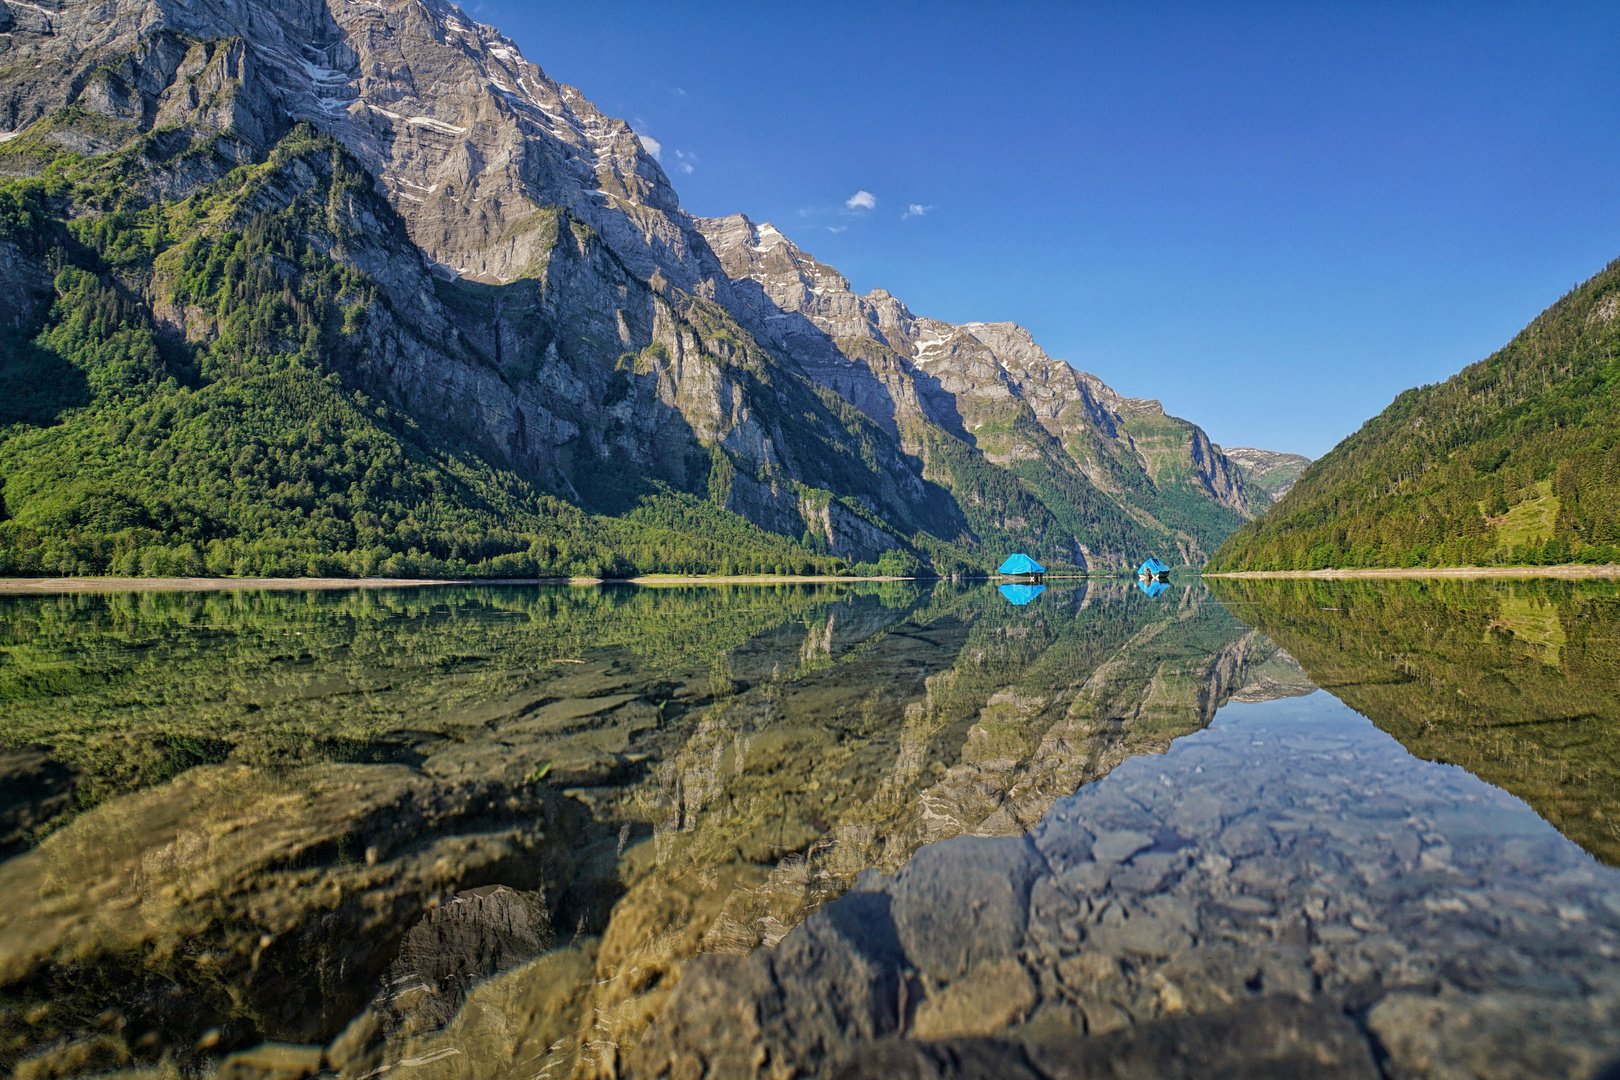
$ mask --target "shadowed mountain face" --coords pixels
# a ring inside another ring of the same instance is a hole
[[[202,394],[190,405],[217,416],[222,383],[271,374],[280,385],[290,357],[316,377],[281,394],[303,408],[270,410],[284,425],[331,414],[355,390],[400,412],[375,438],[403,440],[402,455],[463,455],[432,487],[483,522],[426,547],[512,554],[573,548],[531,504],[545,494],[615,517],[660,492],[689,495],[817,554],[870,563],[889,551],[948,570],[1024,548],[1051,564],[1125,568],[1146,551],[1197,564],[1252,510],[1243,476],[1198,429],[1050,358],[1014,324],[952,325],[915,317],[881,290],[866,298],[771,230],[737,218],[698,221],[682,210],[666,175],[624,122],[603,116],[576,89],[553,82],[499,33],[438,0],[118,3],[22,5],[0,44],[0,175],[49,181],[15,186],[0,238],[0,325],[43,344],[0,374],[31,389],[9,409],[36,423],[118,392],[125,414],[171,377]],[[31,446],[8,466],[10,514],[45,538],[58,516],[109,525],[99,507],[45,509],[51,445]],[[315,557],[366,549],[367,513],[384,518],[387,551],[401,515],[337,507],[343,529],[310,540]],[[252,511],[186,510],[207,519],[189,543],[253,536]],[[144,507],[130,520],[179,540],[163,508]],[[219,453],[217,438],[182,446],[161,435],[172,455]],[[100,444],[107,435],[73,430],[51,437]],[[158,489],[171,503],[205,501],[181,488]],[[441,516],[420,497],[407,508],[421,521]],[[113,557],[90,550],[51,556],[100,563]],[[51,280],[64,261],[90,276]],[[102,487],[130,487],[130,478],[110,471]],[[72,315],[100,311],[86,334]],[[374,420],[367,405],[344,431]],[[501,526],[529,537],[491,539]]]
[[[64,1074],[171,1054],[198,1063],[271,1039],[306,1044],[304,1055],[353,1077],[407,1059],[432,1072],[611,1075],[699,954],[742,955],[783,938],[868,869],[895,873],[924,845],[962,835],[1017,838],[1077,787],[1204,725],[1232,695],[1261,699],[1309,691],[1292,662],[1195,587],[1148,599],[1126,582],[1086,588],[1051,587],[1028,606],[1011,606],[994,589],[908,586],[713,590],[440,589],[376,595],[223,594],[13,601],[7,614],[26,639],[6,643],[6,815],[20,853],[0,863],[0,1022],[7,1064]]]

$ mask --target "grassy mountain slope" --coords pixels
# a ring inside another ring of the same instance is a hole
[[[1140,473],[1120,472],[1112,491],[1100,490],[1055,437],[1039,424],[1028,405],[1016,400],[1000,406],[1002,414],[973,428],[973,446],[931,424],[909,422],[907,438],[920,447],[929,469],[924,473],[952,492],[976,537],[989,551],[1026,551],[1051,569],[1125,563],[1154,553],[1172,565],[1201,559],[1242,521],[1242,517],[1170,481],[1156,488]]]
[[[1616,560],[1620,532],[1620,266],[1617,261],[1558,301],[1498,352],[1438,385],[1409,390],[1310,468],[1274,508],[1233,534],[1210,562],[1211,571],[1478,565],[1549,565],[1567,562],[1606,563]]]

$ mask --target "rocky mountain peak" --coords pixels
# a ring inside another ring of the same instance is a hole
[[[446,274],[502,283],[525,275],[540,254],[534,227],[540,207],[560,206],[589,223],[643,279],[658,271],[682,289],[719,277],[664,171],[624,120],[604,116],[577,88],[554,82],[507,37],[441,0],[296,0],[267,4],[251,0],[155,0],[105,3],[68,2],[26,7],[32,21],[6,35],[4,62],[11,76],[0,81],[0,123],[13,134],[69,103],[147,129],[175,119],[175,108],[208,111],[203,88],[233,101],[214,126],[242,137],[244,157],[260,151],[292,122],[307,121],[340,140],[376,177],[424,254]],[[239,39],[242,55],[201,88],[197,79],[213,65],[214,43]]]
[[[1273,503],[1281,499],[1290,489],[1312,462],[1310,458],[1300,455],[1247,447],[1239,447],[1224,450],[1225,455],[1243,471],[1251,486],[1268,498]]]
[[[755,225],[741,214],[695,221],[732,281],[745,325],[759,337],[798,359],[809,374],[900,436],[911,420],[923,420],[975,441],[978,429],[1002,426],[1021,411],[1060,444],[1073,465],[1104,490],[1118,490],[1131,482],[1118,472],[1186,477],[1207,497],[1243,515],[1250,511],[1243,479],[1196,426],[1166,416],[1159,402],[1124,397],[1095,377],[1047,354],[1025,327],[1013,322],[952,323],[916,315],[884,288],[858,295],[840,273],[806,253],[772,225]],[[1147,422],[1155,450],[1141,448],[1127,429],[1130,421]],[[1159,446],[1167,423],[1175,432],[1177,468]],[[1021,443],[990,451],[1009,461],[1036,451]]]

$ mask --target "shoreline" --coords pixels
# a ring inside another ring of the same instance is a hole
[[[920,580],[906,577],[802,576],[798,575],[710,576],[651,575],[628,579],[607,579],[592,577],[429,579],[358,578],[235,578],[183,577],[141,578],[119,577],[0,578],[0,595],[63,594],[106,592],[165,591],[176,592],[254,590],[276,591],[410,588],[479,585],[575,585],[632,584],[642,586],[663,586],[697,584],[792,584]]]
[[[769,575],[664,575],[654,574],[625,579],[589,577],[415,579],[373,578],[123,577],[66,577],[0,578],[0,595],[71,594],[105,592],[179,592],[257,590],[277,591],[410,588],[480,585],[562,585],[585,586],[630,584],[644,587],[739,584],[752,585],[919,581],[947,581],[951,578],[899,576]],[[1048,579],[1083,580],[1089,575],[1046,575]],[[998,582],[997,574],[960,580]],[[1121,575],[1109,574],[1095,577],[1123,579]]]
[[[1306,571],[1251,571],[1201,574],[1202,578],[1247,579],[1314,579],[1319,580],[1366,579],[1481,578],[1529,578],[1546,577],[1571,579],[1620,577],[1620,565],[1612,564],[1597,566],[1578,564],[1568,564],[1554,567],[1478,567],[1330,569]]]
[[[418,579],[374,578],[98,577],[0,578],[0,595],[36,595],[111,592],[183,592],[256,590],[273,591],[418,588],[482,585],[506,586],[523,585],[634,585],[638,586],[816,584],[899,581],[947,581],[952,579],[895,576],[740,575],[645,575],[627,579],[588,577]],[[1332,569],[1305,571],[1252,571],[1198,574],[1199,578],[1260,580],[1268,579],[1340,580],[1357,579],[1527,578],[1620,578],[1620,564],[1596,566],[1572,564],[1553,567],[1480,567]],[[1061,580],[1135,580],[1123,574],[1057,575]],[[1007,583],[994,574],[960,580]]]

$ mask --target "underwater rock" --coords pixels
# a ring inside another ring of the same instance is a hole
[[[747,958],[697,959],[630,1060],[634,1076],[757,1077],[788,1066],[804,1075],[953,1077],[1376,1076],[1370,1036],[1376,1036],[1386,1077],[1589,1076],[1620,1056],[1620,899],[1620,873],[1598,864],[1518,801],[1462,771],[1417,760],[1363,719],[1326,697],[1245,718],[1181,740],[1163,757],[1133,759],[1054,807],[1029,839],[963,839],[926,847],[893,878],[867,873],[850,893],[809,917],[798,931]],[[828,1003],[860,999],[865,1010],[858,1023]],[[748,1058],[732,1033],[734,1018],[747,1018]],[[1203,822],[1191,838],[1171,825]]]

